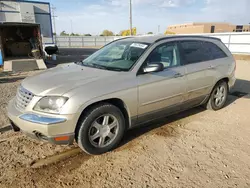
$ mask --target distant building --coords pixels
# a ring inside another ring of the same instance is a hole
[[[212,33],[231,32],[250,32],[250,25],[234,25],[227,23],[216,23],[218,22],[210,23],[203,23],[196,22],[192,23],[182,24],[175,25],[171,25],[168,27],[166,32],[171,32],[177,34],[182,34],[201,33]]]

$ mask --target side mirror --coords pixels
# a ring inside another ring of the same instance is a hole
[[[163,71],[164,69],[164,65],[161,63],[153,63],[148,65],[143,69],[143,71],[144,73],[157,72]]]

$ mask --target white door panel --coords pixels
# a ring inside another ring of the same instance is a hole
[[[138,115],[153,111],[161,109],[169,106],[181,104],[184,100],[184,94],[186,91],[186,84],[185,71],[184,67],[176,67],[174,68],[169,68],[164,71],[156,73],[152,73],[138,76],[139,94],[139,104]]]
[[[187,99],[190,100],[204,96],[209,94],[214,85],[214,73],[216,69],[215,65],[213,63],[215,58],[219,58],[224,56],[223,52],[213,43],[209,41],[195,39],[193,40],[184,40],[180,42],[180,44],[183,56],[184,62],[186,68],[187,84],[188,91],[186,95]]]
[[[187,96],[186,96],[188,100],[197,98],[198,97],[206,95],[209,93],[210,89],[212,86],[213,81],[213,77],[209,76],[208,71],[210,64],[209,62],[203,62],[201,63],[196,63],[188,65],[185,66],[186,70],[187,86]]]
[[[226,77],[230,75],[231,75],[232,71],[235,68],[231,65],[234,65],[234,60],[227,57],[225,58],[218,59],[211,61],[210,65],[210,69],[207,70],[207,76],[211,77],[212,81],[212,88],[216,83],[216,82],[222,78]]]

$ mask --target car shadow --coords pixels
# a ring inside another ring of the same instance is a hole
[[[12,129],[11,125],[8,125],[0,128],[0,133],[2,134],[8,131],[12,130]]]
[[[231,90],[230,93],[232,95],[234,95],[235,91],[237,93],[236,96],[236,97],[240,97],[240,98],[242,97],[249,98],[250,90],[250,81],[246,80],[238,79],[237,78],[234,86]]]
[[[237,100],[241,98],[244,98],[249,99],[250,97],[250,81],[247,80],[237,79],[234,86],[233,87],[230,91],[229,94],[227,102],[225,106],[228,106],[233,103]]]
[[[184,118],[197,114],[206,110],[204,107],[200,106],[195,108],[184,111],[177,114],[155,120],[149,123],[146,123],[139,126],[133,129],[127,131],[120,145],[118,146],[121,147],[127,144],[131,141],[139,137],[144,134],[153,130],[164,126],[168,126],[168,124],[173,123]],[[242,98],[250,98],[250,81],[247,80],[237,79],[235,83],[235,85],[231,90],[229,94],[228,99],[225,105],[225,107],[226,107],[234,103],[237,99]]]
[[[190,116],[197,114],[206,110],[204,107],[199,106],[176,114],[166,117],[151,121],[151,122],[140,125],[135,128],[132,129],[127,131],[125,134],[125,135],[118,148],[122,147],[122,146],[127,144],[133,140],[141,136],[158,128],[165,126],[166,126],[167,129],[168,124],[171,124],[177,121]]]
[[[27,77],[22,76],[20,77],[10,77],[0,78],[0,84],[8,83],[12,83],[17,81],[25,79]]]

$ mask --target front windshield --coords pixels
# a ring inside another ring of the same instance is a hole
[[[146,49],[149,45],[150,44],[130,41],[124,41],[120,40],[122,41],[117,41],[110,44],[104,47],[95,53],[90,56],[86,59],[82,61],[82,65],[84,66],[88,66],[97,68],[101,68],[109,70],[120,71],[129,71],[130,69],[136,62]]]

